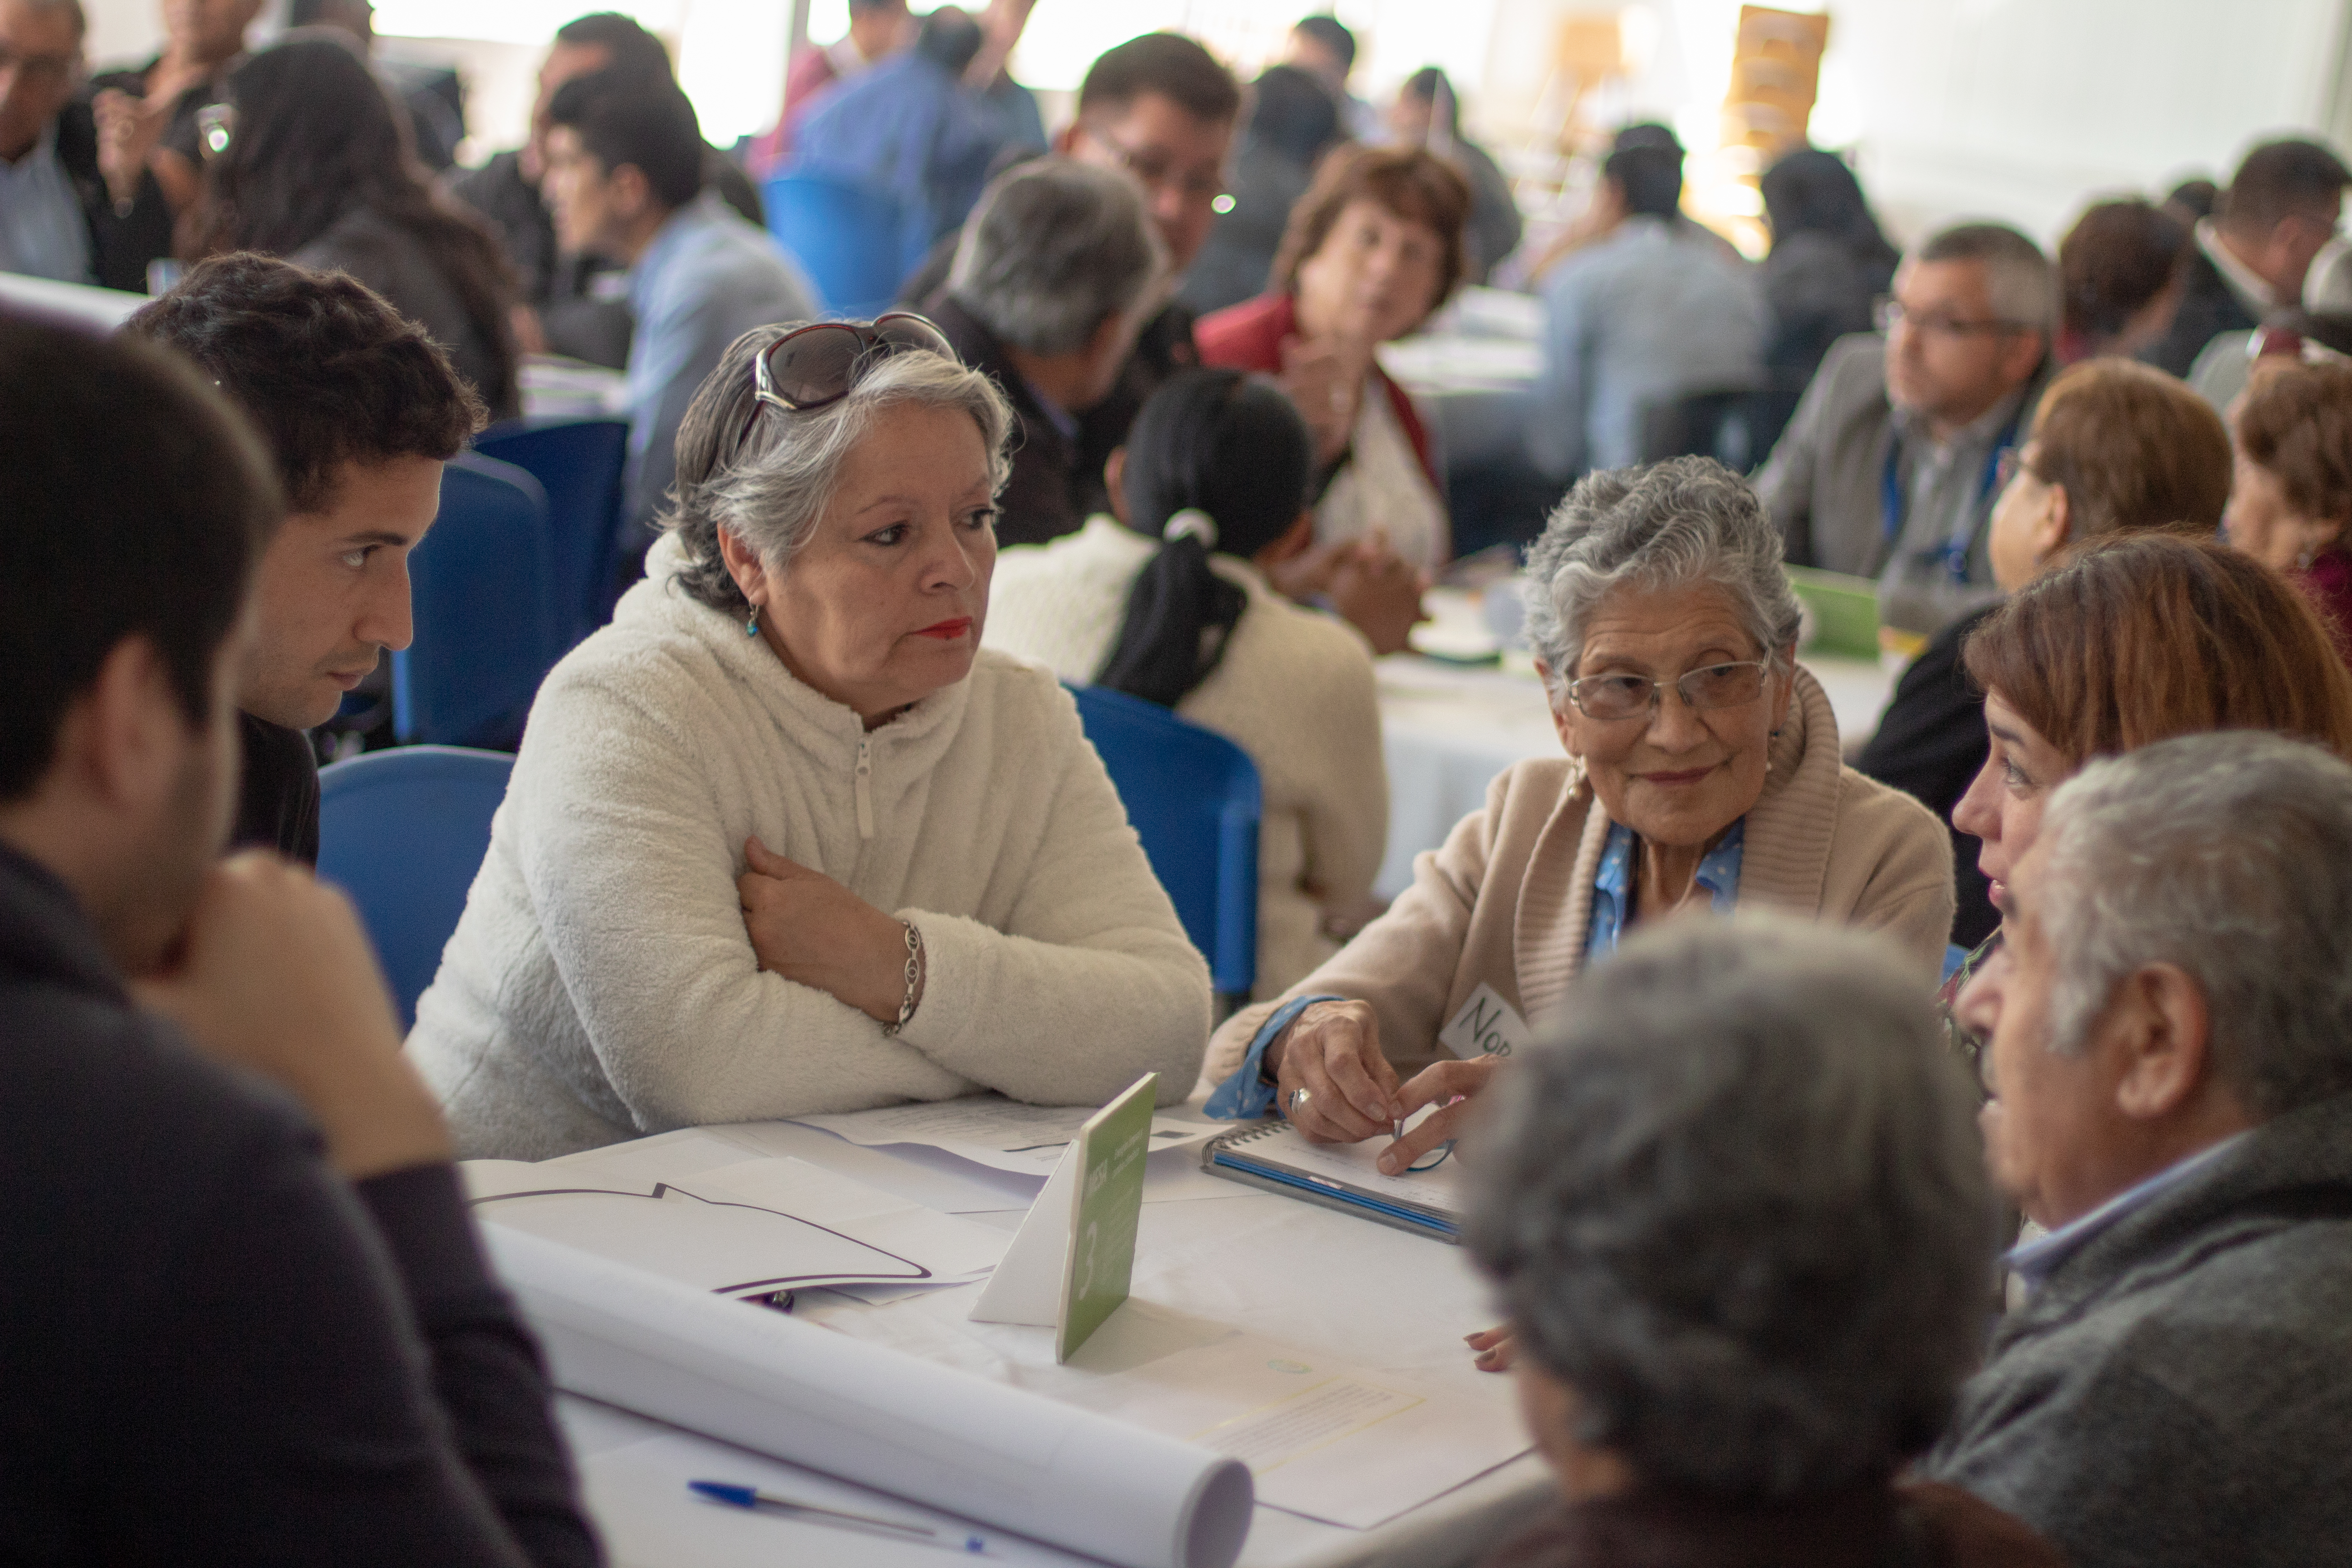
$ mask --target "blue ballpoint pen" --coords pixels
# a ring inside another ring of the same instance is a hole
[[[970,1554],[986,1554],[985,1541],[979,1534],[968,1534],[960,1541],[931,1527],[831,1509],[761,1492],[753,1487],[708,1480],[691,1480],[689,1489],[718,1503],[746,1510],[769,1509],[796,1516],[820,1525],[874,1533]]]

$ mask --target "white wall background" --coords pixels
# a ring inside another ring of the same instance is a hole
[[[1961,214],[2003,217],[2052,240],[2085,199],[2112,190],[2161,188],[2189,172],[2223,176],[2248,143],[2276,132],[2352,130],[2344,98],[2352,0],[1835,0],[1814,140],[1857,150],[1865,181],[1892,226],[1906,234]],[[1377,96],[1423,63],[1442,64],[1460,85],[1475,122],[1504,127],[1531,113],[1546,89],[1556,19],[1573,11],[1622,11],[1640,71],[1608,95],[1606,112],[1669,118],[1695,149],[1713,143],[1740,0],[1337,0],[1337,12],[1365,38],[1358,89]],[[1216,42],[1247,72],[1265,62],[1305,0],[1039,0],[1015,69],[1039,89],[1067,89],[1103,47],[1153,26],[1188,27]],[[681,74],[715,141],[756,130],[772,119],[780,91],[785,0],[620,0],[678,47]],[[484,150],[516,138],[539,43],[593,0],[377,0],[383,32],[490,40],[466,50]],[[157,0],[89,0],[92,58],[110,61],[147,53],[158,39]],[[814,0],[813,31],[828,38],[845,25],[845,0]]]

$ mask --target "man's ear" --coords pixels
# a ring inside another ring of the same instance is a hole
[[[1109,506],[1114,516],[1123,525],[1131,527],[1127,501],[1123,492],[1123,480],[1128,460],[1128,448],[1122,444],[1112,450],[1105,463],[1104,479]]]
[[[116,810],[142,815],[159,806],[177,785],[190,727],[159,648],[144,636],[125,637],[108,655],[91,683],[70,706],[60,730],[53,766],[70,769],[77,783]]]
[[[2063,485],[2052,484],[2048,487],[2050,500],[2044,514],[2032,525],[2031,538],[2035,562],[2047,561],[2065,545],[2070,535],[2071,522],[2071,500]]]
[[[608,193],[613,208],[625,218],[633,220],[644,215],[655,205],[652,187],[643,170],[635,164],[624,163],[611,170],[607,177]]]
[[[2137,970],[2117,984],[2100,1028],[2100,1049],[2117,1053],[2115,1081],[2117,1110],[2132,1121],[2149,1122],[2163,1120],[2187,1105],[2208,1086],[2212,1075],[2210,1008],[2200,988],[2185,971],[2170,963],[2155,963]]]

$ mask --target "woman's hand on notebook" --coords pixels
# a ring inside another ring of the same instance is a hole
[[[1280,1038],[1266,1047],[1278,1087],[1277,1100],[1284,1115],[1312,1142],[1355,1142],[1391,1132],[1403,1112],[1399,1107],[1399,1079],[1379,1047],[1377,1019],[1369,1005],[1355,1001],[1319,1002],[1305,1009]]]
[[[1499,1056],[1441,1062],[1414,1076],[1401,1090],[1399,1121],[1407,1118],[1425,1105],[1438,1105],[1442,1108],[1405,1132],[1379,1155],[1379,1166],[1384,1174],[1397,1175],[1440,1145],[1458,1140],[1474,1111],[1475,1098],[1505,1059]]]

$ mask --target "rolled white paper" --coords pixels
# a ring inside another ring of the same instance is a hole
[[[1232,1568],[1249,1529],[1255,1490],[1248,1469],[1238,1460],[1017,1389],[843,1336],[766,1310],[715,1297],[542,1237],[493,1224],[482,1227],[491,1257],[541,1341],[558,1387],[788,1461],[1131,1568]]]

